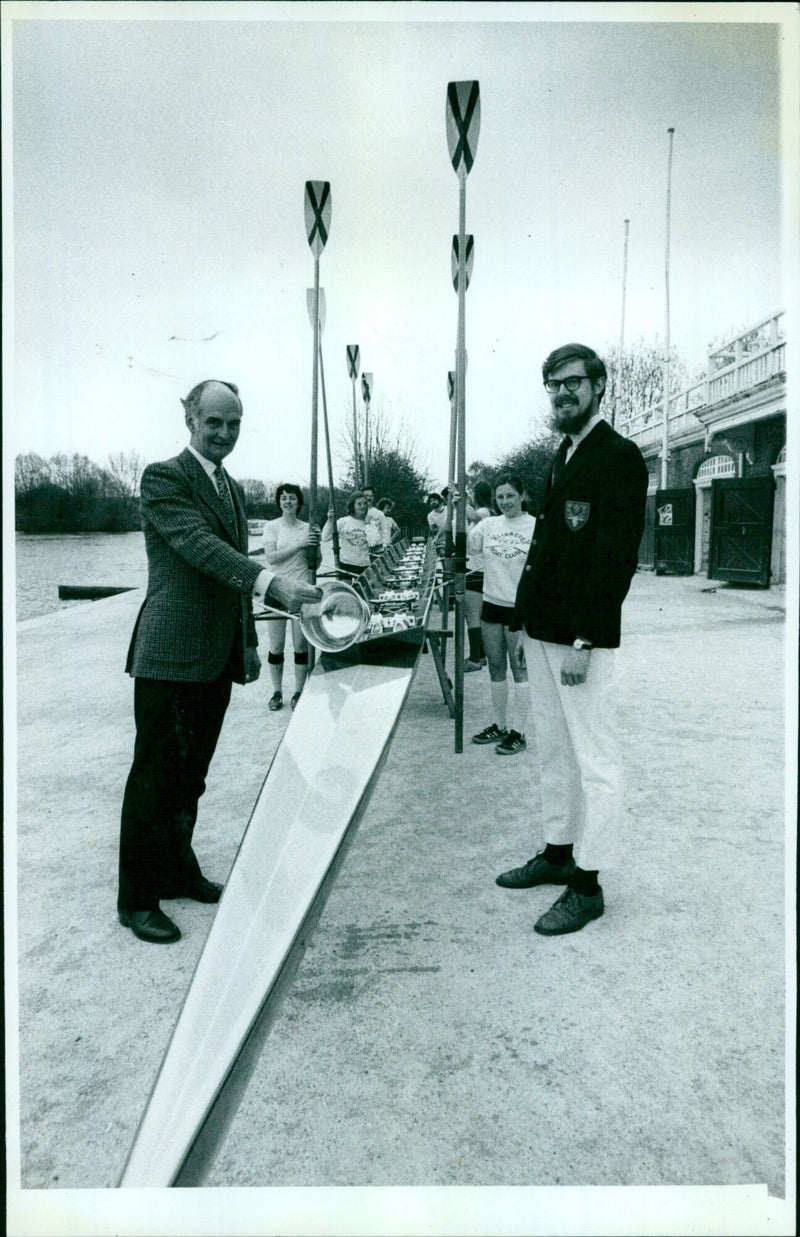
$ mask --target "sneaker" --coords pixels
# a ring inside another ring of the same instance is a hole
[[[283,708],[282,691],[275,691],[268,702],[268,708],[272,711],[277,711]]]
[[[568,887],[545,914],[541,916],[534,926],[534,931],[541,935],[557,935],[571,933],[581,929],[592,920],[600,917],[604,912],[604,902],[602,889],[598,887],[598,893],[590,896],[581,894],[572,887]]]
[[[472,742],[480,745],[495,743],[504,738],[508,732],[505,728],[501,729],[494,723],[492,723],[479,733],[472,736]]]
[[[485,662],[478,661],[474,661],[470,659],[466,659],[464,663],[464,672],[467,673],[481,670]]]
[[[555,864],[544,858],[544,852],[539,852],[536,856],[520,867],[502,873],[496,879],[496,885],[507,888],[529,888],[544,884],[566,885],[576,866],[575,858],[571,858],[564,864]]]
[[[525,735],[511,728],[507,733],[503,739],[496,745],[495,750],[497,754],[514,754],[525,750],[527,745]]]

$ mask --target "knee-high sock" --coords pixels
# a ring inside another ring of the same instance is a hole
[[[500,682],[490,681],[490,688],[493,712],[493,720],[500,729],[506,729],[507,725],[508,685],[507,679]]]
[[[531,691],[529,682],[515,682],[513,686],[513,698],[510,712],[511,728],[524,735],[531,708]]]

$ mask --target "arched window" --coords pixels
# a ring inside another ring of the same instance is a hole
[[[695,484],[704,485],[710,485],[714,478],[731,477],[736,476],[736,467],[732,458],[726,455],[715,455],[704,461],[701,465],[695,477]]]

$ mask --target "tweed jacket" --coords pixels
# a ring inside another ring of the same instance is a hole
[[[577,448],[554,482],[552,464],[532,541],[517,593],[513,627],[524,627],[530,636],[547,642],[570,644],[580,636],[599,647],[616,648],[620,644],[621,608],[637,566],[638,549],[644,527],[648,473],[637,444],[615,432],[607,422],[601,419]]]
[[[163,680],[209,682],[219,677],[229,660],[233,681],[245,682],[244,647],[257,645],[251,595],[262,566],[249,557],[246,512],[242,487],[226,474],[236,514],[236,528],[229,522],[214,483],[187,448],[177,457],[147,466],[141,478],[141,509],[148,562],[147,595],[137,618],[125,668],[130,675]]]

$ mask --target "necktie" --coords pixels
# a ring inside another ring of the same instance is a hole
[[[559,478],[565,466],[567,452],[572,444],[571,438],[567,435],[563,439],[553,463],[552,472],[552,483],[555,484]]]
[[[233,528],[237,528],[234,509],[226,477],[220,464],[215,469],[215,476],[219,497],[227,519]]]

